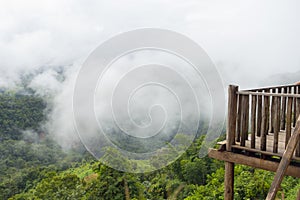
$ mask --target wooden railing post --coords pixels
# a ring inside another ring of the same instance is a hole
[[[245,146],[246,142],[246,140],[248,140],[249,117],[249,95],[242,95],[242,112],[241,129],[241,139],[240,144],[241,146]]]
[[[266,145],[267,141],[266,141],[268,130],[269,114],[269,108],[270,104],[269,102],[269,98],[268,96],[264,96],[264,100],[262,114],[262,119],[261,136],[261,147],[260,147],[262,151],[266,151]],[[267,93],[270,91],[266,89],[265,92]]]
[[[241,141],[241,126],[242,110],[242,95],[238,95],[238,109],[237,113],[236,128],[236,141],[239,142]]]
[[[270,120],[270,132],[272,133],[274,132],[274,128],[275,114],[274,116],[275,111],[276,101],[276,97],[273,96],[269,98],[271,98],[271,105]],[[272,93],[276,93],[276,89],[274,88],[275,89],[271,89],[270,92]]]
[[[262,118],[262,96],[259,95],[258,97],[257,110],[257,131],[256,135],[259,137],[261,136],[261,132]]]
[[[281,114],[282,112],[281,116],[281,120],[279,121],[281,121],[281,125],[280,126],[281,130],[285,130],[286,128],[286,105],[287,99],[288,98],[284,97],[282,99],[282,109]],[[283,91],[284,94],[287,94],[288,92],[288,88],[284,88]]]
[[[227,120],[226,147],[227,152],[232,150],[232,146],[235,142],[236,125],[237,113],[237,98],[238,86],[230,85],[228,89],[228,116]],[[233,192],[234,186],[234,163],[230,162],[225,162],[225,182],[224,199],[227,200],[233,200],[234,194],[234,190]]]
[[[274,133],[273,146],[273,152],[276,153],[278,152],[278,143],[280,127],[280,102],[281,104],[280,99],[281,101],[280,97],[272,97],[275,99],[274,104],[275,102],[274,106],[274,110],[273,117],[274,115],[273,122]]]
[[[293,125],[295,128],[296,124],[296,120],[297,118],[296,113],[298,112],[297,109],[297,98],[294,98],[294,104],[293,105],[294,109],[293,112],[294,110],[293,121]],[[297,86],[294,86],[293,89],[293,94],[297,94]]]
[[[270,97],[266,96],[265,99],[267,112],[265,113],[267,114],[266,119],[267,120],[266,123],[265,131],[265,135],[268,135],[269,133],[270,126],[269,128],[270,121]],[[266,89],[265,91],[266,93],[270,92],[270,90]]]
[[[296,115],[295,113],[297,120],[300,114],[300,98],[296,98]],[[300,143],[298,143],[298,146],[296,148],[295,156],[300,157]],[[299,86],[295,86],[297,87],[296,92],[298,94],[300,94],[300,88]]]
[[[256,136],[256,114],[257,100],[257,96],[253,95],[252,94],[251,103],[252,101],[251,108],[251,148],[254,148],[255,150],[255,144],[256,140],[255,142]]]
[[[286,132],[285,147],[287,146],[289,140],[291,135],[292,119],[292,111],[293,101],[293,97],[288,97],[287,109],[286,120]]]

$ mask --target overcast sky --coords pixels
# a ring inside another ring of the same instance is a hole
[[[12,0],[6,1],[2,0],[0,4],[0,86],[9,85],[8,80],[17,80],[16,72],[32,70],[44,66],[58,66],[71,65],[82,62],[101,42],[118,33],[125,31],[143,27],[153,27],[170,29],[185,34],[202,46],[214,61],[226,83],[235,83],[245,87],[256,86],[263,80],[271,75],[279,73],[295,72],[299,70],[300,62],[300,22],[300,1],[251,0],[245,1],[232,0],[220,1],[189,0],[185,1],[179,0],[124,0],[120,1],[106,0],[79,0],[75,1],[67,0],[30,0],[22,1]]]

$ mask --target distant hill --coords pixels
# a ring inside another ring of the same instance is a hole
[[[262,86],[266,86],[281,85],[292,84],[296,82],[300,81],[300,71],[298,71],[294,73],[286,73],[276,74],[271,76],[264,80],[259,84]]]

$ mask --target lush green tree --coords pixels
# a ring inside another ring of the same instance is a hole
[[[21,139],[22,135],[20,130],[30,129],[37,130],[41,122],[45,119],[44,110],[46,106],[45,102],[41,98],[33,96],[27,95],[18,95],[7,93],[3,93],[5,94],[0,94],[0,140],[11,139]]]

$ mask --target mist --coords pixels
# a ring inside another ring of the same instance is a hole
[[[17,90],[24,85],[23,81],[25,76],[30,76],[29,82],[25,84],[27,88],[32,89],[35,94],[45,98],[51,107],[51,112],[45,125],[47,130],[62,146],[67,148],[78,140],[72,117],[72,100],[74,85],[78,72],[84,61],[93,50],[104,41],[117,34],[134,29],[146,27],[162,28],[176,31],[187,36],[199,44],[207,53],[214,62],[223,80],[225,88],[228,84],[236,84],[243,88],[292,83],[300,79],[299,74],[300,56],[300,38],[299,13],[300,1],[236,1],[210,1],[150,0],[105,1],[87,0],[69,1],[65,0],[43,1],[31,0],[24,2],[14,0],[0,2],[0,88]],[[117,77],[118,71],[111,75]]]

